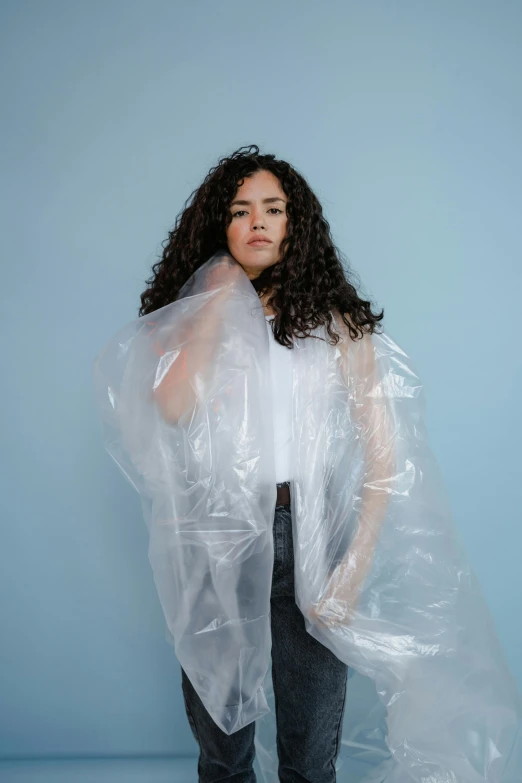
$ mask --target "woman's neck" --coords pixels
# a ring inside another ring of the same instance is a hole
[[[271,291],[267,291],[264,293],[259,295],[259,300],[263,306],[263,310],[266,315],[275,315],[275,313],[272,309],[267,303],[270,297]]]
[[[275,311],[269,306],[267,304],[270,294],[266,293],[259,297],[263,307],[264,313],[266,315],[275,315]]]

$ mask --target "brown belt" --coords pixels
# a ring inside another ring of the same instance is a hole
[[[290,487],[289,482],[284,482],[277,485],[277,492],[276,505],[290,505]]]

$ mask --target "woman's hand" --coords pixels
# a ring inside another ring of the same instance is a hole
[[[211,289],[223,286],[235,281],[242,274],[246,274],[240,264],[231,256],[227,255],[222,257],[213,263],[205,278],[206,287]]]
[[[331,598],[324,598],[317,604],[312,605],[309,609],[307,615],[308,619],[313,623],[320,624],[330,628],[338,626],[347,626],[355,617],[355,609],[350,603],[343,600],[338,600]]]
[[[356,617],[356,608],[359,600],[361,579],[356,569],[347,568],[345,563],[343,570],[339,565],[334,571],[329,580],[328,587],[326,593],[317,603],[310,606],[307,615],[311,622],[319,623],[328,627],[346,626]]]

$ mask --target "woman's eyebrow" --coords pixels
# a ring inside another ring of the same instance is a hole
[[[277,197],[272,197],[268,198],[262,199],[262,203],[273,203],[279,201],[286,203],[284,199]],[[247,206],[251,205],[251,202],[247,200],[235,200],[230,204],[230,208],[235,205],[247,205]]]

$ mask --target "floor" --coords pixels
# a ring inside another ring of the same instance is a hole
[[[56,760],[0,761],[0,783],[197,783],[197,757],[173,757],[162,759],[80,759],[72,761]]]

